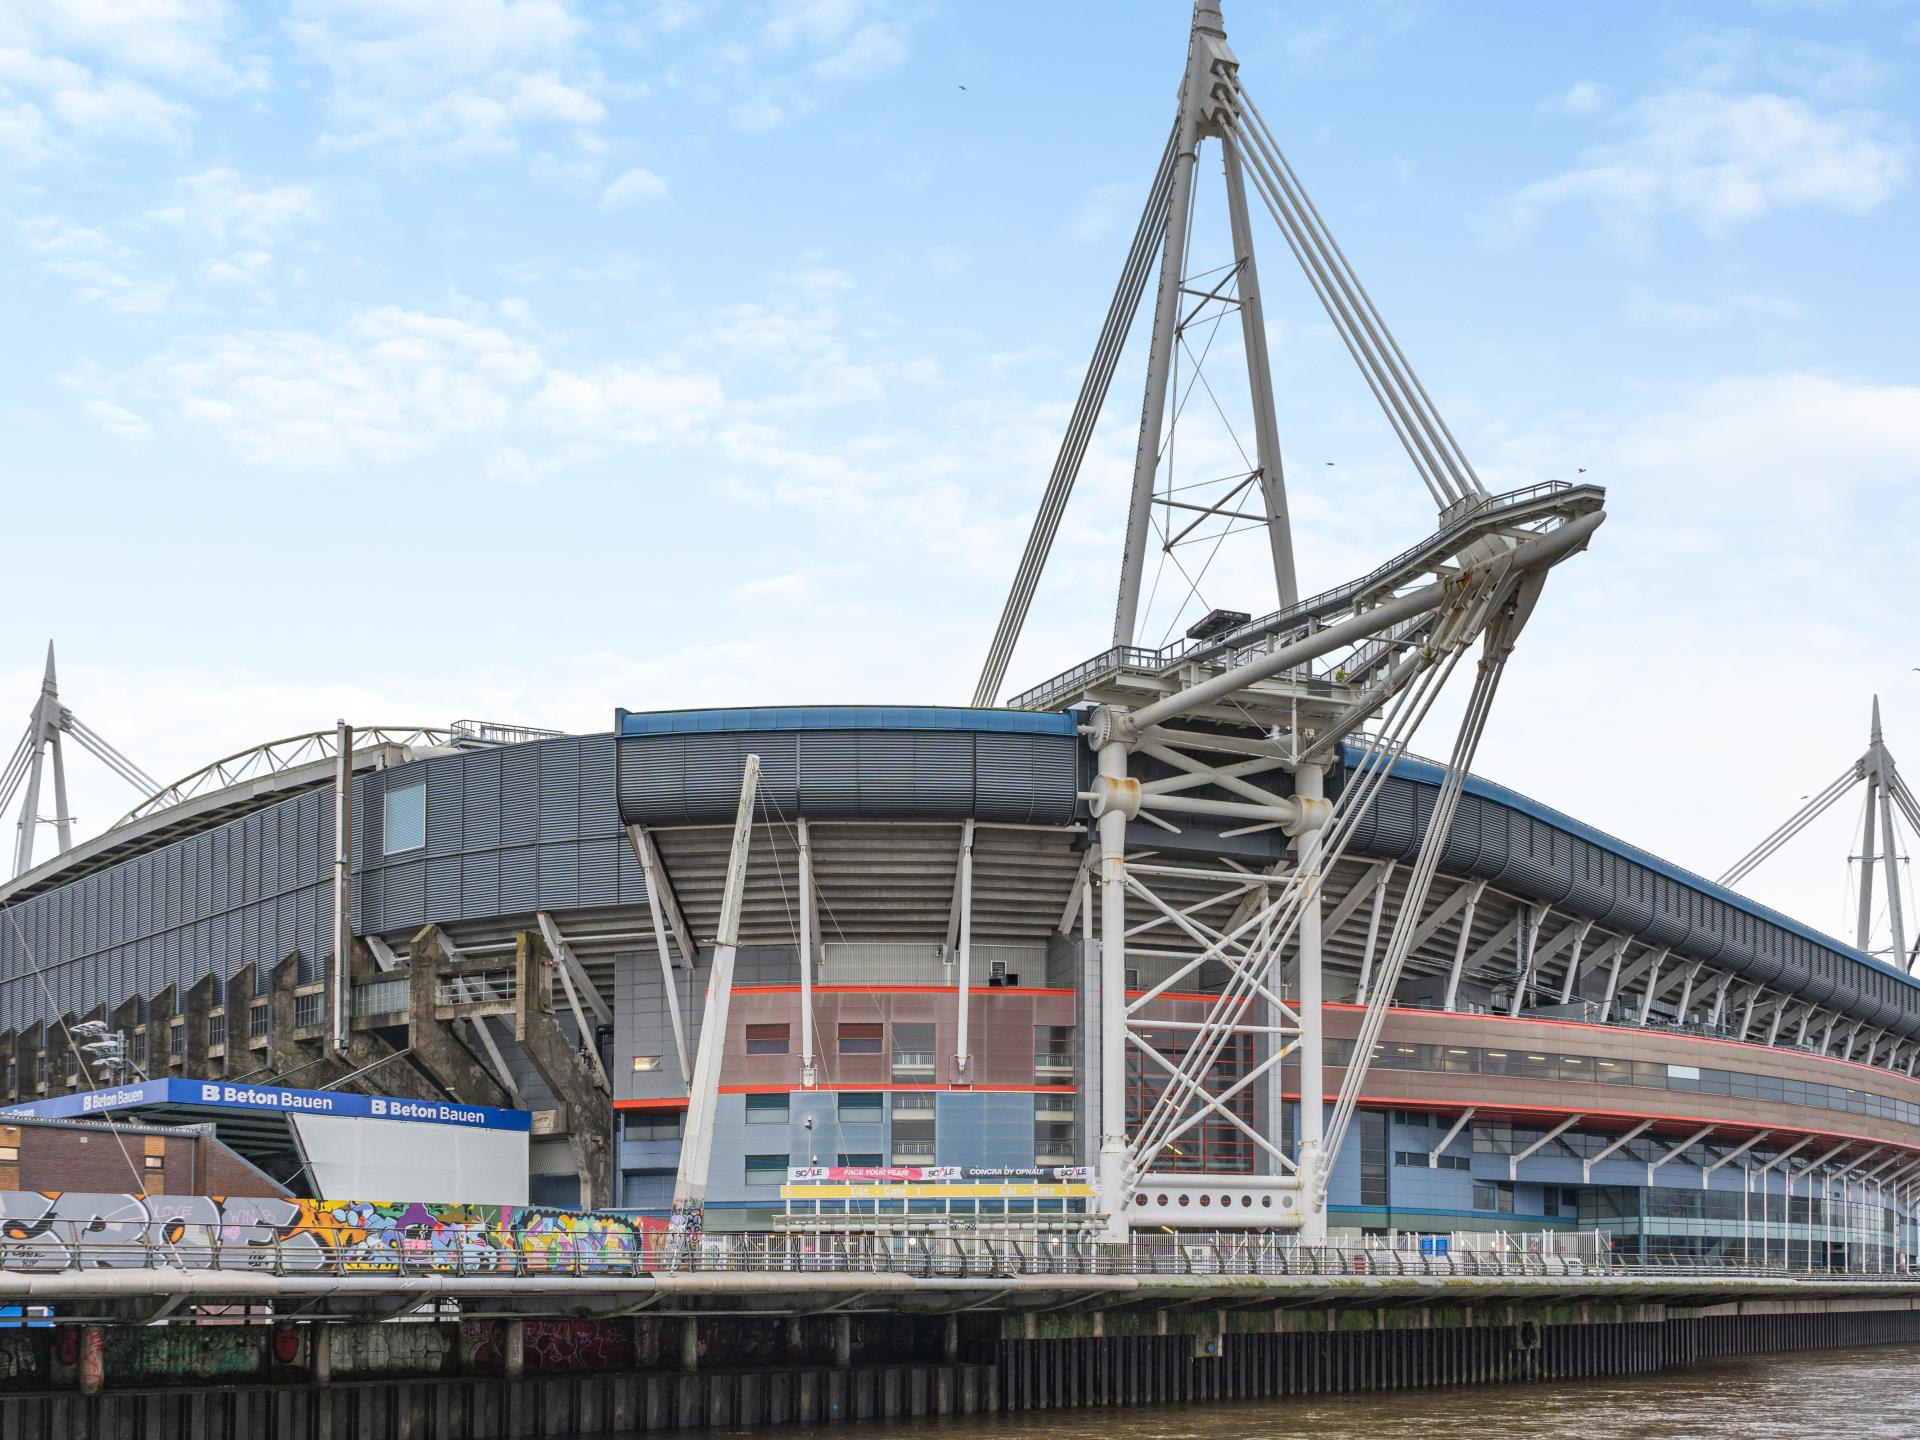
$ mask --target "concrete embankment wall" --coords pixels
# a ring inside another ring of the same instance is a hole
[[[1642,1304],[1420,1306],[972,1315],[950,1326],[939,1317],[812,1318],[805,1321],[665,1318],[567,1322],[569,1343],[523,1335],[501,1348],[457,1325],[333,1325],[317,1350],[306,1327],[261,1326],[106,1332],[104,1389],[85,1394],[77,1387],[86,1359],[64,1329],[0,1334],[0,1440],[472,1440],[811,1423],[987,1412],[1324,1395],[1429,1386],[1648,1374],[1718,1357],[1920,1341],[1920,1300],[1852,1296],[1828,1300],[1750,1300],[1705,1308]]]

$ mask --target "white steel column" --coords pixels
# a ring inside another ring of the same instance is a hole
[[[970,1042],[971,909],[975,832],[975,820],[968,817],[962,828],[958,905],[958,952],[956,1049],[953,1076],[955,1085],[972,1085]]]
[[[1108,793],[1098,819],[1101,912],[1100,923],[1101,965],[1100,1025],[1101,1064],[1100,1149],[1096,1181],[1098,1206],[1105,1219],[1105,1236],[1112,1241],[1126,1240],[1129,1222],[1125,1209],[1127,1182],[1126,1092],[1127,1024],[1125,913],[1125,847],[1128,816],[1116,793]],[[1108,791],[1124,793],[1129,787],[1127,745],[1111,738],[1099,748],[1099,774]]]
[[[678,991],[677,979],[667,941],[665,909],[658,879],[651,869],[643,866],[649,912],[660,970],[664,1001],[674,1037],[682,1084],[691,1089],[692,1073],[685,1027]],[[692,968],[692,957],[688,957],[688,969]]]
[[[1270,546],[1280,609],[1291,607],[1299,599],[1289,515],[1272,394],[1270,366],[1259,281],[1246,202],[1244,179],[1237,145],[1230,137],[1222,140],[1225,185],[1233,247],[1238,268],[1238,297],[1256,440],[1255,460],[1265,501]]]
[[[351,1013],[351,974],[350,961],[353,939],[351,914],[353,803],[353,728],[342,719],[337,722],[334,809],[335,841],[333,863],[332,923],[333,971],[331,988],[333,1013],[329,1017],[329,1049],[337,1053],[346,1051]]]
[[[1871,765],[1867,772],[1865,815],[1860,861],[1861,869],[1856,947],[1864,952],[1868,949],[1872,924],[1877,816],[1878,775]],[[1870,746],[1869,761],[1879,744],[1877,698],[1873,742]]]
[[[814,886],[809,824],[803,816],[797,822],[800,886],[800,931],[801,1063],[803,1088],[811,1088],[816,1084],[814,998]]]
[[[58,727],[48,732],[55,791],[55,818],[58,852],[64,854],[72,848],[72,819],[68,800],[62,740]],[[1899,950],[1896,921],[1896,952]],[[1889,812],[1887,823],[1891,827],[1891,817]]]
[[[1356,986],[1355,1003],[1365,1005],[1368,1000],[1368,988],[1376,954],[1385,900],[1396,862],[1389,861],[1386,865],[1375,888],[1362,958]]]
[[[1486,886],[1486,881],[1478,881],[1471,891],[1464,908],[1455,951],[1443,1000],[1443,1010],[1451,1012],[1456,1009],[1457,996],[1478,904]]]
[[[1158,282],[1121,575],[1112,643],[1121,646],[1133,645],[1145,558],[1151,534],[1153,501],[1176,329],[1180,318],[1182,276],[1199,132],[1199,116],[1208,91],[1208,50],[1198,33],[1205,20],[1219,28],[1219,13],[1210,0],[1197,0],[1176,130],[1173,182]]]
[[[1321,910],[1324,877],[1320,872],[1322,835],[1318,820],[1324,808],[1325,765],[1303,762],[1294,773],[1296,797],[1307,827],[1298,837],[1299,862],[1305,886],[1300,911],[1298,935],[1300,1089],[1297,1166],[1305,1206],[1300,1234],[1302,1244],[1324,1244],[1327,1230],[1324,1194],[1317,1180],[1329,1160],[1324,1154],[1324,993]]]
[[[1883,769],[1880,797],[1883,857],[1892,948],[1891,962],[1899,968],[1906,969],[1906,953],[1899,859],[1893,820],[1893,801],[1887,777]],[[57,741],[55,742],[56,782],[59,778]],[[59,812],[64,816],[66,807],[62,798]],[[67,847],[63,837],[62,850]]]
[[[670,1230],[683,1237],[693,1237],[704,1229],[704,1204],[709,1179],[721,1069],[727,1035],[732,983],[760,763],[758,754],[747,755],[715,945],[701,1021],[701,1029],[670,1218]]]

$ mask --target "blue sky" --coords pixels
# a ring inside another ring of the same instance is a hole
[[[613,709],[755,702],[966,699],[1165,134],[1185,48],[1185,5],[860,0],[602,5],[564,0],[0,1],[0,416],[11,586],[0,689],[28,705],[46,636],[59,639],[67,702],[154,772],[170,775],[257,739],[331,723],[491,718],[600,729]],[[1225,0],[1246,83],[1478,467],[1495,489],[1586,470],[1609,489],[1612,519],[1593,549],[1557,579],[1526,637],[1484,752],[1484,771],[1695,867],[1715,872],[1863,747],[1868,695],[1884,694],[1891,745],[1920,753],[1920,648],[1912,633],[1920,431],[1915,154],[1920,5],[1887,3],[1281,5]],[[1431,511],[1274,232],[1258,235],[1303,578],[1312,589],[1363,569],[1431,528]],[[1139,389],[1137,340],[1121,369],[1011,678],[1020,687],[1099,649],[1108,627]],[[1753,892],[1830,928],[1844,923],[1848,815],[1750,882]],[[1257,552],[1210,571],[1205,602],[1265,609]],[[83,830],[125,808],[113,782],[75,766]]]

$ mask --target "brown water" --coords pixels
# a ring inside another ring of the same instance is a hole
[[[939,1420],[891,1421],[769,1432],[825,1440],[856,1440],[862,1432],[912,1440],[1289,1440],[1302,1436],[1320,1440],[1501,1440],[1504,1436],[1556,1440],[1805,1440],[1809,1437],[1845,1437],[1849,1440],[1920,1440],[1920,1346],[1906,1345],[1822,1353],[1785,1354],[1704,1364],[1650,1378],[1403,1391],[1384,1395],[1268,1401],[1218,1401],[1179,1406],[1051,1411]]]

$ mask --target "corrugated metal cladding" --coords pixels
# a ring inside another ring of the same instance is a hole
[[[619,802],[623,821],[651,824],[725,822],[735,815],[747,755],[761,756],[761,802],[780,813],[818,818],[965,818],[1062,825],[1075,820],[1081,745],[1069,729],[1019,731],[1010,729],[768,728],[757,726],[728,734],[694,726],[623,734],[619,740]],[[622,716],[626,724],[654,717]]]
[[[297,950],[303,980],[318,979],[330,944],[332,790],[326,786],[74,881],[14,906],[0,923],[0,1030],[177,986],[182,990],[209,973],[224,978],[252,960],[261,988],[277,960]],[[412,929],[426,922],[645,901],[644,877],[623,837],[616,800],[614,736],[563,738],[431,758],[356,779],[357,931]],[[427,785],[426,845],[394,857],[381,854],[385,790],[419,782]]]
[[[424,923],[645,902],[645,878],[624,836],[616,800],[615,739],[611,734],[557,739],[431,758],[363,777],[357,821],[361,833],[358,928],[363,932],[413,929]],[[426,845],[387,856],[381,831],[387,791],[424,783],[427,791]]]
[[[1745,979],[1783,989],[1899,1032],[1920,1033],[1920,986],[1862,955],[1823,943],[1801,927],[1769,922],[1747,902],[1735,902],[1643,862],[1616,842],[1608,846],[1490,793],[1463,793],[1441,866],[1446,874],[1487,879],[1509,893],[1549,905],[1564,916],[1589,918],[1685,956],[1728,968]],[[1407,860],[1424,839],[1437,793],[1437,771],[1420,766],[1421,779],[1390,775],[1354,831],[1349,854]]]
[[[319,958],[332,947],[328,936],[333,838],[331,789],[301,795],[90,875],[9,908],[9,918],[0,924],[0,1030],[120,1001],[135,993],[155,995],[170,984],[183,990],[209,973],[224,978],[251,960],[259,965],[261,984],[277,960],[298,950],[303,979],[319,978]]]

